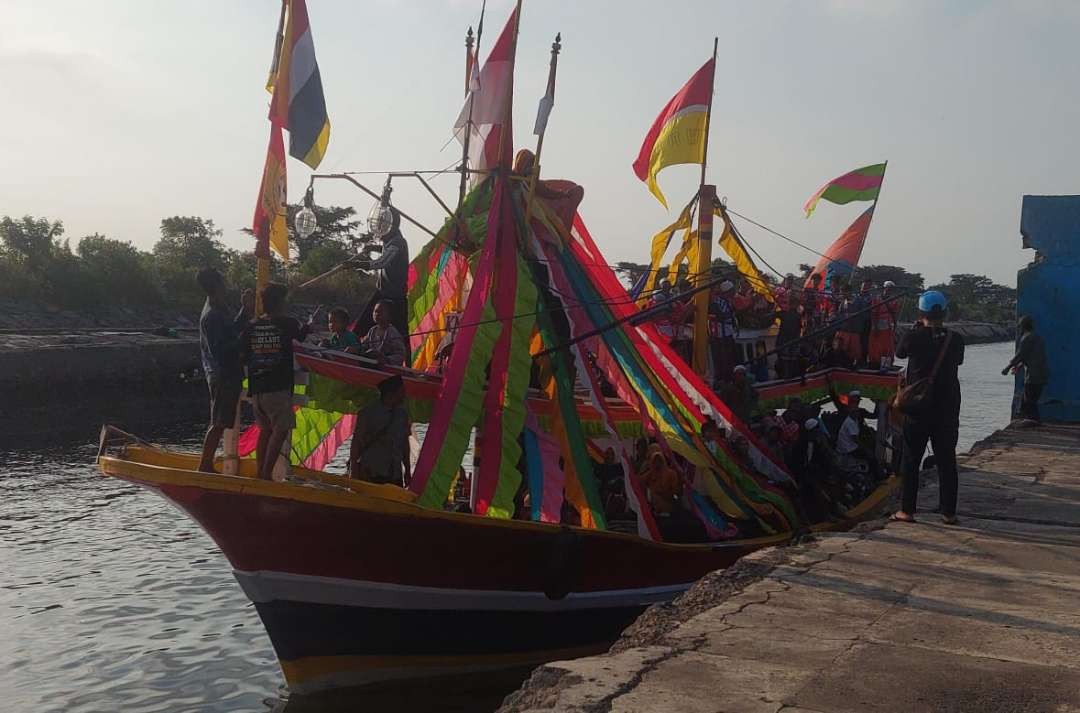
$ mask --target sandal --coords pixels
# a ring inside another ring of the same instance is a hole
[[[895,512],[889,516],[888,520],[892,522],[896,522],[907,523],[911,524],[916,522],[915,518],[905,513]]]

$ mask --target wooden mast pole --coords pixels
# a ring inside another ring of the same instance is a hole
[[[472,50],[473,43],[471,25],[466,37],[466,65],[465,92],[469,105],[462,150],[462,158],[460,168],[458,211],[460,209],[465,197],[468,185],[469,167],[468,163],[473,122],[474,95],[472,91],[472,81],[473,63],[479,64],[481,44],[486,8],[486,0],[484,0],[477,29],[475,43],[475,51]]]
[[[256,267],[255,316],[259,316],[262,312],[262,291],[270,281],[270,264],[269,233],[265,241],[256,242]],[[272,89],[276,88],[277,76],[280,66],[280,56],[283,44],[288,0],[282,0],[278,26],[275,41],[275,48],[268,79],[267,86]],[[272,124],[275,120],[276,107],[272,106],[270,112]],[[272,102],[276,100],[276,92],[272,97]]]
[[[534,198],[540,172],[540,162],[546,130],[547,116],[542,114],[538,118],[538,139],[530,179],[524,222],[527,230],[531,216]],[[551,47],[551,56],[547,89],[539,111],[549,113],[553,107],[558,58],[561,48],[561,33],[558,33]],[[543,102],[549,102],[545,108]]]
[[[706,184],[706,166],[713,99],[715,84],[715,67],[718,45],[718,36],[714,40],[713,59],[713,74],[710,86],[710,96],[705,121],[701,173],[698,196],[698,244],[697,257],[694,268],[695,277],[694,284],[700,286],[708,282],[712,259],[713,217],[716,192],[715,186]],[[692,366],[695,372],[704,377],[709,372],[708,329],[708,311],[710,299],[709,290],[701,290],[695,294],[694,307],[694,322]]]

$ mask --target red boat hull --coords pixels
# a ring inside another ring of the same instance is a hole
[[[425,510],[410,503],[408,493],[369,485],[365,493],[327,492],[309,486],[253,481],[249,478],[197,474],[171,465],[140,462],[129,459],[101,459],[104,472],[153,488],[197,520],[229,559],[239,583],[259,611],[291,689],[300,692],[386,680],[526,665],[603,650],[650,604],[672,599],[706,573],[726,567],[750,551],[785,538],[710,545],[666,545],[628,535]],[[158,454],[156,460],[182,458]]]

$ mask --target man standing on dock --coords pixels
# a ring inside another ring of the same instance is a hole
[[[962,335],[946,330],[943,324],[947,308],[947,298],[939,291],[927,291],[918,299],[919,321],[904,336],[896,351],[896,357],[908,359],[906,383],[915,384],[924,379],[931,380],[929,397],[917,412],[906,415],[903,430],[903,454],[901,468],[903,485],[901,509],[889,518],[895,521],[914,522],[918,495],[920,467],[928,441],[933,446],[940,487],[940,506],[943,522],[955,525],[958,483],[956,457],[961,399],[958,368],[964,361],[964,341]]]
[[[1049,373],[1044,340],[1034,330],[1034,321],[1031,316],[1027,315],[1020,318],[1018,325],[1021,335],[1016,354],[1003,371],[1002,375],[1014,374],[1019,367],[1024,367],[1024,384],[1018,416],[1042,424],[1038,404],[1043,390],[1048,381]]]

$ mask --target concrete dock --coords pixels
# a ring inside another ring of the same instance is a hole
[[[979,444],[961,460],[959,526],[944,526],[936,513],[937,485],[923,486],[917,524],[871,522],[852,532],[821,537],[814,543],[756,553],[727,571],[709,576],[673,604],[649,610],[606,655],[542,666],[519,691],[508,697],[500,711],[743,713],[923,712],[1080,712],[1080,428],[1048,427],[1036,429],[1006,429]]]

